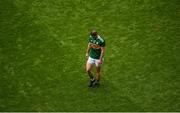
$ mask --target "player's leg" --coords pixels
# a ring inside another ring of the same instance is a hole
[[[99,85],[100,77],[101,72],[100,74],[101,71],[101,64],[98,64],[98,60],[97,59],[95,63],[96,65],[96,80],[94,84],[97,85]]]
[[[87,63],[86,64],[86,71],[88,75],[90,78],[90,82],[89,87],[93,87],[92,86],[95,81],[95,80],[91,71],[94,63],[93,58],[92,60],[89,56]]]
[[[98,85],[100,80],[100,75],[101,67],[99,66],[100,67],[96,67],[96,78],[95,85]]]
[[[93,77],[92,72],[91,72],[93,64],[92,66],[92,64],[87,62],[86,65],[86,72],[90,78],[91,80]]]

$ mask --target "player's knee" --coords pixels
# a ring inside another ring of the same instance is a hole
[[[89,73],[92,71],[90,69],[86,69],[86,72]]]
[[[100,75],[100,72],[96,72],[97,75]]]
[[[97,69],[96,67],[96,72],[99,73],[100,73],[100,67],[98,67]]]

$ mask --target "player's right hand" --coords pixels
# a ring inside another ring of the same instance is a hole
[[[88,60],[89,55],[87,52],[85,56],[87,61],[87,58]]]

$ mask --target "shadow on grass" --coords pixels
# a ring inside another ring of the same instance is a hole
[[[88,95],[89,97],[93,97],[94,102],[95,100],[96,109],[93,110],[97,111],[107,111],[111,112],[122,111],[143,111],[143,110],[140,105],[132,101],[131,97],[128,95],[124,95],[124,93],[110,81],[104,78],[103,78],[100,85],[99,86],[95,86],[93,87],[87,88]],[[100,105],[103,103],[103,106]]]

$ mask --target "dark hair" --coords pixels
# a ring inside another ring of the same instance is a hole
[[[92,30],[90,34],[91,34],[91,36],[97,37],[98,34],[96,30]]]

